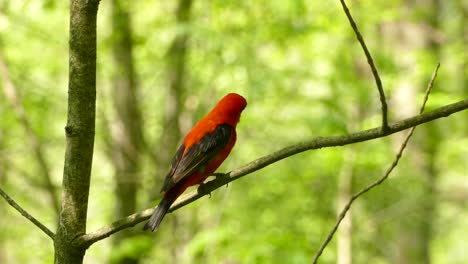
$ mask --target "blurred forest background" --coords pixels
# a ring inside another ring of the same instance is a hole
[[[380,102],[367,62],[338,1],[191,1],[131,1],[109,0],[100,2],[98,17],[97,115],[95,148],[90,192],[87,230],[91,231],[125,216],[156,205],[162,180],[181,137],[227,92],[236,92],[245,96],[249,102],[238,127],[238,144],[219,172],[226,172],[288,145],[319,136],[340,135],[380,125]],[[139,225],[97,243],[86,252],[85,263],[243,263],[309,263],[335,221],[337,212],[350,195],[382,175],[393,159],[404,132],[389,137],[342,147],[305,152],[269,166],[214,192],[211,198],[203,198],[167,216],[158,233],[142,232]],[[321,263],[468,263],[468,121],[467,111],[417,128],[403,159],[389,180],[358,200],[321,258]],[[64,130],[67,108],[69,2],[53,0],[0,1],[0,185],[15,200],[52,230],[56,230],[65,147]],[[353,15],[376,61],[389,101],[390,122],[417,114],[426,85],[438,61],[442,64],[427,110],[468,97],[468,29],[467,24],[468,2],[464,0],[393,0],[385,1],[355,0],[349,3]],[[0,263],[52,263],[54,256],[51,240],[2,200],[0,206]]]

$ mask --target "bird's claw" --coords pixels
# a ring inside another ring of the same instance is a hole
[[[223,181],[227,180],[228,177],[226,173],[216,173],[212,175],[217,179],[215,180],[223,180]],[[229,183],[228,181],[226,184],[226,188],[228,187]]]
[[[214,176],[216,179],[212,181],[222,181],[226,182],[226,188],[227,188],[229,184],[228,177],[229,179],[228,174],[222,173],[215,173],[210,176]],[[207,183],[203,183],[199,184],[198,191],[201,194],[207,194],[211,199],[211,191],[208,191],[208,186],[207,186],[211,181]]]
[[[205,193],[206,191],[206,190],[207,187],[205,183],[201,183],[198,188],[198,189],[201,193]],[[209,198],[211,198],[211,192],[206,193],[208,194]]]

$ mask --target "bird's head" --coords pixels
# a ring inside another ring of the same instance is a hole
[[[247,106],[247,102],[245,98],[238,94],[234,93],[229,93],[221,99],[214,109],[217,113],[224,118],[226,123],[234,127],[239,121],[241,113],[245,108]]]

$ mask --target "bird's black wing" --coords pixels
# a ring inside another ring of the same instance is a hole
[[[182,144],[173,159],[171,164],[171,168],[165,179],[165,181],[161,191],[165,192],[173,187],[177,183],[186,177],[191,175],[206,164],[210,160],[218,154],[229,142],[234,131],[231,126],[224,124],[218,126],[213,132],[209,133],[202,137],[198,143],[194,144],[184,152],[185,148],[184,144]]]
[[[165,178],[161,192],[164,192],[170,188],[175,184],[172,179],[172,175],[173,175],[182,157],[182,155],[184,152],[185,148],[184,144],[181,144],[171,162],[170,170],[169,171]]]

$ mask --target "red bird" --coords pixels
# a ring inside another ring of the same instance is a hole
[[[165,194],[149,220],[145,225],[143,230],[151,229],[152,231],[156,231],[168,210],[175,200],[190,186],[200,184],[220,166],[230,153],[236,141],[236,126],[239,121],[241,113],[247,105],[247,101],[241,96],[234,93],[230,93],[220,100],[218,104],[200,121],[193,128],[185,137],[183,142],[176,153],[172,160],[170,169],[166,177],[161,191]]]

